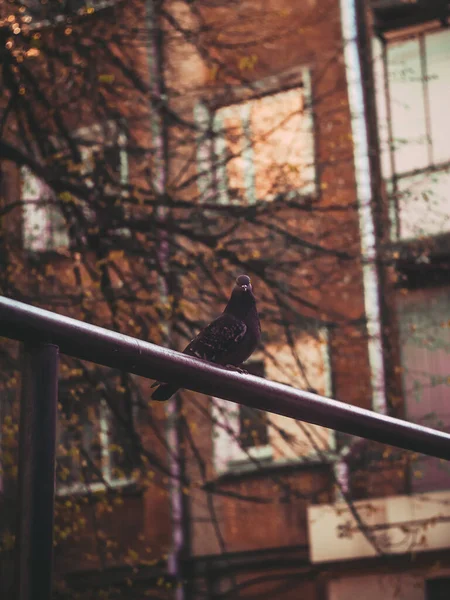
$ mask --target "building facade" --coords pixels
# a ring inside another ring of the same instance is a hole
[[[254,0],[243,2],[142,2],[23,4],[3,15],[10,97],[25,98],[15,119],[8,119],[3,180],[5,271],[2,293],[133,335],[182,349],[185,335],[219,313],[235,275],[245,269],[252,277],[263,324],[263,341],[246,368],[252,373],[364,407],[440,427],[449,427],[446,405],[448,316],[446,227],[448,208],[445,107],[448,93],[447,3]],[[353,594],[434,600],[443,598],[449,578],[448,469],[436,459],[413,457],[326,429],[187,392],[166,407],[149,403],[150,387],[137,379],[68,361],[62,369],[57,496],[57,593],[96,597],[107,592],[131,597],[321,599],[345,600]],[[2,447],[4,468],[13,461],[17,425],[14,411],[15,385],[4,386]],[[3,571],[8,571],[13,532],[8,517],[3,524]],[[41,76],[53,98],[41,98],[22,63]],[[12,514],[15,488],[5,475],[2,502]]]
[[[388,213],[387,228],[381,249],[388,285],[386,304],[391,316],[391,334],[397,347],[397,370],[401,378],[401,394],[397,409],[403,418],[448,431],[449,417],[444,399],[448,368],[446,307],[448,303],[446,238],[449,208],[446,153],[441,141],[450,129],[443,110],[448,92],[448,4],[444,2],[374,2],[367,3],[358,13],[359,34],[366,51],[361,60],[366,77],[366,116],[369,135],[376,130],[379,164],[371,173],[379,181],[378,196],[374,198],[375,210],[379,202]],[[357,510],[368,527],[364,532],[346,506],[337,504],[309,509],[311,558],[329,571],[328,598],[344,598],[357,593],[373,598],[381,593],[386,597],[429,599],[446,597],[450,589],[447,516],[449,476],[446,462],[423,456],[410,456],[405,463],[400,454],[362,444],[349,454],[350,480]],[[326,531],[333,532],[331,540]]]

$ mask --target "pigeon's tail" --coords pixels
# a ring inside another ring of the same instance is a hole
[[[152,399],[158,401],[165,401],[169,399],[179,388],[176,386],[170,384],[157,382],[155,385],[159,385],[158,386],[151,396]]]

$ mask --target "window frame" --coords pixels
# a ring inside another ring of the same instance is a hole
[[[216,472],[220,474],[226,472],[241,465],[249,464],[261,461],[271,461],[273,456],[272,448],[270,442],[256,446],[244,446],[241,441],[241,405],[230,402],[219,398],[213,397],[211,401],[212,430],[213,442],[213,455]],[[219,445],[218,441],[221,437],[226,441],[228,440],[227,446],[231,451],[229,458],[224,462],[219,454],[218,449]],[[250,360],[246,367],[251,369],[252,364],[263,363],[262,373],[264,377],[265,372],[264,365],[264,360]],[[220,466],[223,461],[224,469]]]
[[[239,443],[240,429],[240,406],[230,401],[212,397],[211,402],[213,461],[216,476],[222,476],[242,472],[252,472],[258,469],[280,466],[287,464],[299,464],[315,462],[322,462],[325,458],[329,459],[336,449],[336,436],[330,437],[330,444],[327,450],[318,452],[314,451],[307,454],[295,456],[295,459],[288,458],[274,459],[274,451],[269,432],[271,426],[268,422],[268,444],[243,448]],[[324,325],[316,325],[313,329],[322,341],[321,348],[324,371],[324,395],[332,397],[332,378],[330,337],[328,327]],[[264,362],[264,358],[257,354],[251,362]],[[224,447],[229,453],[228,457],[224,456],[222,451]],[[303,332],[309,332],[306,328]]]
[[[382,81],[382,86],[376,86],[375,93],[377,97],[378,117],[378,133],[380,141],[382,174],[388,199],[388,208],[391,226],[390,236],[392,241],[405,241],[418,238],[418,234],[406,235],[401,233],[402,219],[400,202],[402,194],[408,193],[408,189],[401,191],[401,184],[406,182],[409,187],[415,186],[415,179],[429,175],[433,176],[450,175],[450,152],[447,160],[435,162],[433,153],[432,116],[432,110],[429,93],[429,79],[428,68],[430,63],[426,47],[426,37],[446,31],[439,22],[431,21],[389,32],[382,36],[373,40],[373,49],[375,82]],[[425,166],[408,170],[397,170],[396,165],[396,141],[393,131],[394,120],[392,114],[392,101],[391,92],[392,84],[389,77],[389,66],[388,53],[389,47],[409,41],[417,39],[421,79],[421,95],[424,104],[423,113],[425,129],[427,163]],[[427,237],[432,237],[446,232],[437,231],[423,234]],[[383,125],[380,112],[386,117],[386,132],[382,130]]]
[[[102,475],[103,481],[89,482],[77,481],[67,484],[60,482],[55,476],[55,492],[58,497],[62,497],[74,495],[81,495],[104,491],[108,489],[121,489],[136,484],[136,479],[134,475],[122,477],[113,477],[112,456],[110,446],[113,442],[113,437],[110,429],[112,420],[114,416],[105,398],[98,395],[98,398],[93,398],[92,403],[98,402],[98,414],[99,440],[101,455],[101,463],[100,470]],[[58,426],[62,427],[60,416],[60,411],[58,408]],[[136,419],[135,408],[133,407],[133,419]],[[56,451],[56,461],[59,457],[57,446]]]
[[[24,204],[22,215],[22,226],[23,246],[26,251],[36,254],[66,250],[70,245],[70,240],[67,225],[56,195],[39,177],[26,167],[21,167],[21,199]],[[98,149],[117,146],[119,155],[119,185],[125,187],[129,182],[129,158],[127,146],[126,124],[107,120],[104,124],[96,123],[76,129],[72,134],[74,139],[79,143],[82,160],[80,164],[80,174],[85,175],[89,172],[86,168],[89,158],[89,154],[94,152]],[[27,243],[27,238],[32,238],[29,232],[30,228],[27,224],[27,218],[33,221],[33,215],[26,216],[30,205],[35,204],[44,214],[37,238],[37,244],[34,239]],[[27,186],[31,190],[38,188],[49,197],[24,196],[24,190]],[[123,227],[116,230],[122,236],[129,237],[130,233],[127,227]],[[58,224],[59,219],[65,226],[65,231],[52,231]],[[84,204],[84,208],[87,218],[93,218],[90,208]],[[43,248],[39,241],[42,234],[48,240]],[[87,178],[86,187],[91,188],[95,185],[91,178]],[[58,234],[62,239],[61,243],[54,242]],[[112,141],[108,142],[109,137],[116,138],[116,143]],[[122,197],[127,196],[124,188],[121,192]],[[100,143],[95,143],[96,139],[100,139]],[[89,146],[90,139],[94,140]],[[57,139],[54,144],[57,148]]]
[[[241,153],[246,165],[243,175],[244,181],[246,204],[250,205],[273,200],[271,196],[263,198],[256,198],[255,181],[255,165],[253,161],[253,145],[251,138],[249,109],[251,102],[274,96],[286,92],[301,91],[304,105],[302,123],[303,132],[306,140],[303,161],[305,171],[311,171],[311,175],[306,177],[306,183],[297,189],[289,190],[284,196],[291,199],[297,195],[310,196],[318,194],[316,143],[312,91],[312,70],[308,65],[286,71],[277,76],[268,77],[248,86],[236,86],[222,96],[199,100],[194,108],[194,123],[198,132],[196,141],[197,183],[199,194],[199,201],[203,203],[213,202],[223,205],[236,203],[230,199],[228,191],[227,172],[226,141],[221,124],[227,111],[234,112],[241,107],[242,115],[243,131],[246,132],[245,146]],[[220,178],[216,177],[216,172],[220,172]]]
[[[46,183],[37,176],[28,168],[24,166],[20,168],[21,188],[22,216],[22,241],[24,250],[37,255],[48,252],[57,252],[62,249],[68,248],[70,241],[67,229],[67,224],[58,203],[55,193],[48,187]],[[33,189],[37,189],[37,195],[33,195]],[[60,235],[60,243],[56,240]],[[58,224],[61,230],[58,232]]]
[[[450,429],[450,409],[446,412],[442,410],[446,397],[445,391],[439,388],[446,385],[447,373],[435,373],[436,365],[440,365],[443,370],[449,361],[436,359],[432,360],[427,353],[446,351],[450,348],[450,338],[445,337],[446,327],[442,326],[450,312],[450,286],[447,284],[439,287],[410,290],[407,296],[398,295],[396,301],[396,312],[398,320],[400,363],[401,368],[404,418],[417,424],[446,430]],[[450,469],[442,460],[424,455],[420,455],[409,463],[409,486],[411,493],[420,495],[429,493],[450,491]],[[424,366],[419,369],[416,363],[414,348],[420,349],[416,356],[428,356]],[[450,351],[445,355],[450,358]]]

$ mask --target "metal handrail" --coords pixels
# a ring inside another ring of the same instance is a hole
[[[342,402],[261,378],[230,371],[202,360],[103,328],[0,296],[0,335],[32,344],[48,343],[57,345],[61,353],[149,378],[170,381],[182,387],[269,412],[275,413],[390,445],[444,459],[450,460],[450,434],[347,404]]]

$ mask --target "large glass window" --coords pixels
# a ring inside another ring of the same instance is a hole
[[[110,199],[122,195],[128,182],[128,158],[126,148],[126,136],[112,121],[101,126],[97,124],[79,130],[73,134],[73,138],[79,149],[82,160],[80,165],[72,165],[73,170],[78,174],[80,184],[85,185],[87,196],[90,189],[95,190],[97,199],[93,210],[86,199],[81,200],[73,198],[70,194],[63,194],[58,197],[48,186],[27,168],[22,169],[23,232],[24,248],[34,252],[54,251],[69,246],[68,225],[63,209],[63,202],[73,202],[82,207],[82,211],[88,222],[95,222],[99,225],[103,226],[114,219],[114,205],[110,202],[98,202],[99,193]],[[115,227],[116,233],[126,234],[126,230]],[[63,150],[58,160],[65,161]]]
[[[302,459],[317,459],[318,450],[325,452],[331,448],[333,441],[331,430],[308,424],[302,424],[282,416],[248,408],[222,399],[212,398],[212,409],[214,453],[214,461],[216,472],[220,473],[236,469],[260,466],[265,462],[275,464]],[[253,374],[263,376],[325,395],[330,395],[331,383],[327,331],[321,328],[299,334],[294,351],[288,346],[272,348],[268,346],[269,356],[263,361],[250,363],[245,367]]]
[[[391,201],[393,232],[393,239],[408,239],[450,231],[450,120],[447,115],[450,104],[450,31],[446,29],[438,31],[406,34],[389,39],[384,44],[379,41],[374,42],[375,74],[378,102],[379,124],[383,171]]]
[[[315,188],[313,133],[309,73],[305,70],[301,86],[213,109],[202,103],[196,107],[195,116],[199,131],[198,152],[199,189],[202,201],[213,201],[221,203],[253,203],[259,200],[272,200],[278,197],[289,197],[296,193],[313,193]]]
[[[402,373],[407,418],[417,423],[450,432],[450,404],[449,400],[450,384],[450,288],[438,289],[412,290],[398,298],[398,314],[400,330]],[[415,461],[411,470],[411,483],[412,491],[421,492],[450,489],[450,468],[446,461],[422,455]]]
[[[107,401],[97,391],[68,388],[63,384],[60,391],[57,434],[57,467],[56,472],[57,490],[59,494],[94,491],[108,486],[123,485],[131,482],[134,460],[134,453],[131,442],[131,433],[132,423],[128,423],[118,394],[111,401],[117,412],[111,409]]]

